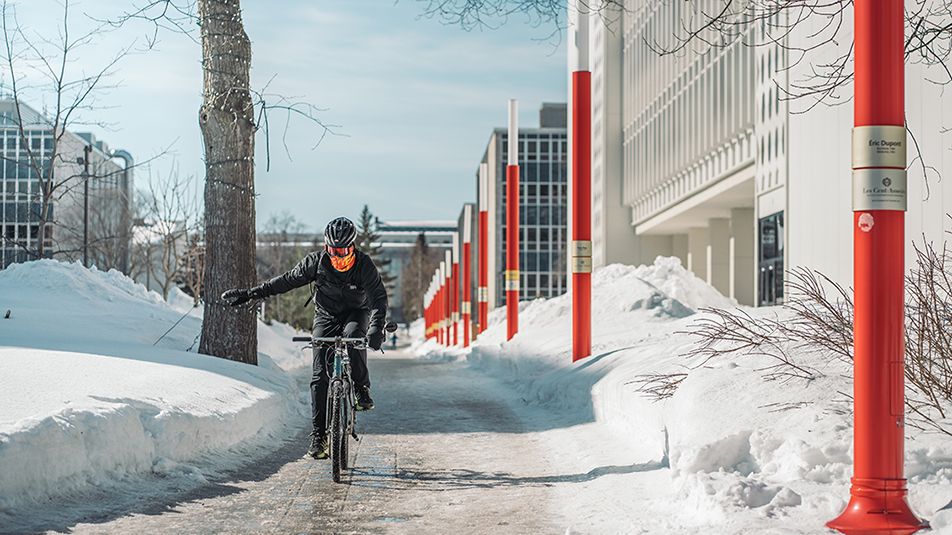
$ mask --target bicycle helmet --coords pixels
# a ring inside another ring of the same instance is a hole
[[[353,246],[357,235],[357,231],[353,222],[345,217],[338,217],[330,222],[325,229],[324,236],[324,242],[326,247],[331,248],[348,248]]]

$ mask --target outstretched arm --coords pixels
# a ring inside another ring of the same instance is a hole
[[[313,252],[309,254],[290,270],[282,275],[273,278],[249,289],[240,288],[228,290],[220,296],[232,306],[237,306],[254,299],[262,299],[274,295],[280,294],[305,285],[315,279],[318,265],[321,257],[319,252]]]
[[[312,252],[305,257],[287,272],[282,275],[273,278],[261,284],[259,287],[263,289],[266,296],[278,295],[303,286],[315,280],[318,266],[321,258],[321,252]]]

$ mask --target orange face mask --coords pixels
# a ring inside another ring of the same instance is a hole
[[[331,255],[330,258],[331,263],[334,269],[340,272],[345,272],[352,268],[355,262],[355,255],[352,251],[351,253],[345,256],[340,257]]]

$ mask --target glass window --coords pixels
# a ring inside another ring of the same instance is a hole
[[[538,271],[538,253],[534,252],[527,252],[526,255],[527,259],[526,270],[529,271]]]

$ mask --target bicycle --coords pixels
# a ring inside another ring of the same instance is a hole
[[[349,469],[349,438],[359,440],[356,430],[356,397],[351,376],[349,349],[364,350],[368,348],[367,338],[332,337],[313,338],[309,336],[291,338],[296,342],[308,342],[310,346],[333,347],[334,356],[327,399],[327,419],[325,427],[330,443],[330,457],[334,482],[340,483],[342,471]],[[398,328],[394,322],[386,322],[385,332],[393,332]]]

